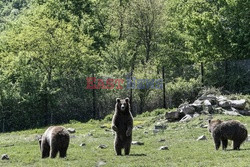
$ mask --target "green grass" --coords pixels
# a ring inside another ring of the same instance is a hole
[[[138,129],[133,131],[133,139],[144,142],[143,146],[132,146],[130,156],[116,156],[113,147],[113,141],[114,137],[111,131],[106,131],[99,126],[106,125],[110,128],[110,122],[106,121],[90,121],[87,123],[72,122],[71,124],[65,124],[64,127],[71,127],[76,129],[76,133],[71,135],[71,139],[67,158],[63,159],[58,158],[54,159],[40,159],[41,156],[38,143],[36,139],[36,135],[42,134],[47,128],[36,129],[24,131],[0,134],[0,154],[7,153],[11,159],[7,161],[0,160],[0,166],[42,166],[46,167],[51,166],[58,166],[63,167],[88,166],[92,167],[97,165],[99,161],[105,161],[107,167],[137,167],[144,166],[153,167],[166,166],[175,167],[183,166],[187,167],[202,166],[223,166],[227,167],[240,166],[240,167],[249,166],[250,162],[250,142],[245,142],[242,146],[240,151],[231,151],[231,141],[229,144],[228,151],[215,151],[213,141],[210,135],[206,129],[200,127],[201,124],[206,124],[208,116],[203,115],[195,119],[188,123],[167,123],[167,130],[154,134],[152,130],[155,123],[161,119],[163,115],[153,114],[147,117],[143,116],[139,116],[135,118],[135,125],[143,125],[143,129]],[[235,117],[220,115],[215,115],[214,118],[219,118],[225,120],[232,119],[236,119],[245,124],[250,130],[250,117]],[[200,135],[205,135],[209,139],[205,141],[195,141]],[[169,150],[159,151],[159,146],[167,145]],[[109,147],[105,149],[97,148],[100,144],[104,144]],[[80,143],[86,143],[86,146],[80,147]],[[161,139],[165,139],[165,142],[157,142]],[[87,134],[92,132],[93,136]],[[146,131],[149,133],[144,133]]]

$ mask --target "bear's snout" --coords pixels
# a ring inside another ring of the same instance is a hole
[[[124,103],[123,105],[122,103],[121,108],[124,112],[125,108]]]

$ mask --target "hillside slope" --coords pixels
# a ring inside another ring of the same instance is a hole
[[[245,142],[242,146],[242,150],[238,151],[232,151],[230,142],[228,151],[215,151],[213,141],[206,128],[201,128],[201,124],[206,124],[208,116],[204,115],[194,119],[188,123],[167,123],[161,119],[164,115],[158,115],[154,112],[139,116],[135,118],[135,125],[139,128],[135,128],[133,132],[133,140],[136,141],[144,142],[144,145],[133,145],[131,149],[131,156],[116,156],[113,147],[113,141],[114,137],[110,128],[110,120],[108,119],[101,121],[90,121],[87,123],[72,122],[63,126],[68,127],[76,128],[76,133],[72,134],[67,158],[63,159],[58,158],[54,159],[41,159],[39,148],[36,136],[43,133],[46,128],[24,131],[0,134],[0,154],[8,154],[11,160],[0,160],[0,166],[88,166],[96,166],[101,165],[113,167],[116,166],[122,167],[154,166],[237,166],[249,166],[250,161],[249,157],[250,153],[250,142]],[[236,119],[246,124],[248,129],[250,129],[250,117],[235,117],[216,115],[213,117],[225,120],[230,119]],[[167,128],[156,133],[153,132],[154,126],[159,122],[168,126]],[[196,141],[197,138],[204,134],[208,140]],[[159,150],[159,147],[167,145],[170,150]],[[101,149],[97,147],[102,144],[106,145],[107,149]],[[79,145],[83,143],[87,144],[84,147]],[[160,142],[158,141],[165,138],[165,141]],[[104,124],[107,128],[101,128]]]

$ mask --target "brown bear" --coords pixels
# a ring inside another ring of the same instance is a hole
[[[45,132],[39,140],[40,149],[42,154],[42,158],[46,158],[50,156],[50,158],[55,158],[58,152],[59,152],[60,155],[58,155],[62,158],[66,157],[66,153],[68,148],[70,139],[69,132],[64,127],[60,126],[50,126]]]
[[[233,148],[234,150],[238,150],[240,149],[240,145],[245,141],[248,135],[248,132],[246,128],[243,124],[238,121],[234,120],[224,121],[219,120],[209,120],[208,123],[209,123],[208,128],[209,132],[211,132],[214,140],[215,145],[215,149],[218,150],[220,146],[220,145],[222,141],[222,149],[225,150],[226,150],[228,144],[228,140],[232,140],[233,142]]]
[[[133,117],[131,113],[130,108],[129,98],[123,99],[116,98],[115,112],[112,120],[112,128],[116,133],[114,142],[114,146],[116,153],[116,155],[121,155],[121,151],[124,147],[125,155],[129,155],[132,139],[133,119]]]

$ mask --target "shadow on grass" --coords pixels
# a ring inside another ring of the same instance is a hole
[[[146,156],[148,155],[141,153],[143,154],[131,154],[128,156]]]
[[[225,150],[227,151],[246,151],[250,150],[250,148],[247,148],[238,150],[230,149]]]

